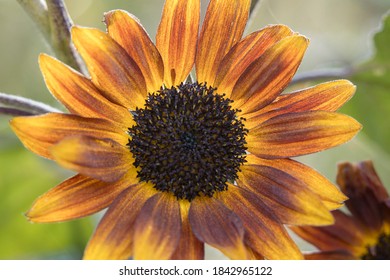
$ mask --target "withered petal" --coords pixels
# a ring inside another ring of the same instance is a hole
[[[338,165],[337,182],[344,194],[350,198],[345,202],[352,215],[358,219],[368,227],[374,230],[379,230],[384,221],[383,210],[382,205],[389,197],[388,193],[377,174],[371,161],[363,161],[356,164],[345,162]]]
[[[355,256],[360,254],[366,250],[364,243],[365,242],[364,229],[360,223],[354,218],[346,214],[339,210],[334,210],[333,214],[335,218],[335,224],[333,225],[322,227],[302,226],[297,227],[295,226],[290,229],[301,238],[312,244],[320,250],[325,251],[343,250],[348,252]]]

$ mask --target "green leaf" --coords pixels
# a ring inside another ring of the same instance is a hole
[[[390,128],[389,124],[390,102],[390,17],[388,13],[384,18],[381,30],[375,34],[374,38],[375,50],[374,56],[368,61],[359,66],[355,74],[349,79],[357,85],[357,91],[354,97],[343,109],[343,111],[353,116],[363,124],[363,132],[373,141],[382,147],[385,151],[390,152]]]
[[[0,207],[0,259],[77,259],[81,258],[83,250],[92,231],[93,227],[91,219],[86,218],[71,222],[52,224],[31,224],[24,216],[25,211],[26,212],[37,197],[56,185],[65,178],[65,174],[60,174],[60,169],[48,161],[38,157],[26,150],[14,145],[0,150],[0,196],[1,200]]]

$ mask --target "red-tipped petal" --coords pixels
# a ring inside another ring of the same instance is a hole
[[[181,230],[180,206],[178,200],[172,194],[160,192],[149,199],[148,199],[140,211],[135,224],[134,241],[134,258],[147,260],[154,259],[169,259],[176,249],[179,243]]]
[[[166,87],[176,86],[185,81],[191,70],[194,63],[200,16],[200,0],[189,0],[185,1],[177,0],[166,0],[161,20],[157,33],[156,40],[156,44],[164,62],[164,82]]]
[[[232,0],[228,1],[224,0],[211,0],[209,4],[203,24],[198,44],[196,58],[196,73],[198,82],[204,83],[206,82],[213,87],[218,68],[223,58],[236,43],[240,41],[248,18],[250,4],[250,0]]]
[[[237,215],[226,207],[219,201],[215,199],[206,197],[202,198],[198,197],[192,201],[189,213],[189,219],[193,232],[198,239],[218,249],[232,259],[247,259],[247,251],[243,242],[244,230],[241,220]]]
[[[137,18],[125,11],[121,10],[115,10],[105,14],[105,21],[108,30],[108,34],[126,50],[129,55],[139,67],[145,79],[148,92],[155,92],[160,89],[163,84],[164,67],[162,59],[159,52],[140,23]]]

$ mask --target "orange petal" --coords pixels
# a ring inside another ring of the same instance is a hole
[[[248,17],[250,5],[250,0],[232,0],[228,1],[224,0],[211,0],[207,9],[198,44],[196,56],[196,74],[198,82],[202,83],[206,82],[210,85],[214,86],[214,81],[216,77],[218,68],[225,54],[241,39]]]
[[[156,47],[150,39],[148,35],[137,19],[132,15],[125,11],[121,10],[115,10],[105,14],[105,22],[110,36],[125,49],[131,58],[133,59],[140,69],[146,82],[147,91],[151,93],[160,89],[163,84],[164,67],[162,59],[159,52]]]
[[[87,246],[84,253],[84,259],[128,259],[133,253],[132,249],[133,245],[134,223],[139,212],[143,205],[150,197],[156,193],[154,189],[148,184],[142,183],[138,185],[131,186],[120,194],[114,201],[105,214],[94,233]]]
[[[97,29],[91,28],[73,27],[71,31],[72,35],[72,39],[77,49],[83,58],[91,75],[93,83],[101,89],[105,97],[117,104],[124,106],[129,109],[134,110],[137,106],[139,107],[144,105],[147,92],[145,80],[140,69],[134,61],[121,46],[117,43],[107,34]]]
[[[357,258],[351,255],[352,254],[342,250],[337,250],[339,251],[331,251],[315,252],[305,253],[305,260],[356,260]]]
[[[231,97],[235,102],[233,106],[242,110],[242,114],[249,113],[260,109],[272,102],[287,86],[298,68],[308,45],[308,39],[302,36],[294,35],[285,38],[279,41],[267,50],[247,68],[237,81],[232,92]]]
[[[145,260],[154,259],[169,259],[176,249],[179,243],[181,230],[180,206],[178,200],[172,194],[159,192],[148,200],[141,209],[135,224],[134,241],[134,259],[141,259]]]
[[[218,198],[238,215],[242,221],[245,228],[245,242],[254,250],[259,254],[267,259],[301,259],[302,256],[298,248],[288,234],[284,227],[270,211],[267,206],[252,193],[244,189],[239,188],[230,184],[228,190],[218,194]],[[208,217],[213,212],[205,213]]]
[[[228,98],[237,80],[251,63],[258,58],[270,47],[285,37],[292,35],[292,31],[287,26],[281,25],[272,25],[253,33],[247,36],[241,41],[232,47],[232,49],[228,52],[219,65],[215,82],[213,85],[218,88],[218,92],[227,94]]]
[[[191,70],[194,64],[196,47],[199,26],[200,12],[200,0],[189,0],[185,1],[177,0],[166,0],[161,20],[156,37],[156,44],[164,62],[164,82],[166,87],[176,86],[185,81]]]
[[[135,181],[135,177],[126,176],[121,180],[114,183],[107,183],[81,175],[77,175],[66,180],[37,199],[26,215],[30,221],[39,223],[60,222],[84,217],[95,213],[109,206],[116,196]]]
[[[347,215],[339,210],[333,212],[335,219],[335,224],[330,226],[320,227],[302,226],[304,227],[290,227],[297,235],[321,250],[327,251],[340,250],[344,250],[350,252],[355,253],[362,249],[366,250],[364,243],[364,237],[369,237],[364,235],[364,230],[357,220],[352,217]]]
[[[219,201],[213,198],[205,197],[196,197],[191,203],[189,214],[189,220],[193,231],[196,237],[203,242],[215,247],[231,259],[247,259],[247,251],[243,242],[244,230],[241,220],[236,214],[227,208]]]
[[[328,225],[334,222],[333,217],[316,194],[308,190],[302,182],[285,172],[269,166],[253,164],[246,164],[241,167],[241,173],[239,174],[238,185],[249,190],[261,199],[281,222],[285,224],[296,225]]]
[[[316,86],[305,89],[280,96],[276,101],[268,105],[262,110],[242,116],[246,119],[245,125],[248,130],[271,118],[278,115],[295,112],[314,111],[320,110],[327,111],[336,111],[346,102],[352,97],[357,87],[347,80],[338,80],[320,84]]]
[[[257,252],[253,249],[247,246],[247,253],[249,257],[248,256],[248,260],[263,260],[265,259],[261,254]]]
[[[44,115],[28,117],[19,117],[12,119],[10,123],[12,128],[25,146],[32,151],[37,154],[50,159],[53,159],[50,149],[52,146],[67,137],[75,135],[84,135],[104,139],[111,139],[123,145],[126,145],[128,141],[128,137],[125,132],[114,123],[103,119],[85,118],[80,116],[54,113],[50,113]]]
[[[190,204],[187,200],[180,200],[180,209],[182,224],[182,230],[180,240],[176,250],[171,257],[172,260],[204,260],[204,243],[198,240],[193,233],[189,221],[188,216]]]
[[[55,160],[64,167],[78,172],[84,175],[100,180],[108,182],[114,182],[120,179],[125,173],[134,168],[131,153],[127,148],[111,140],[104,140],[86,136],[74,136],[72,137],[66,138],[51,148],[52,154]]]
[[[274,117],[263,123],[250,131],[246,138],[248,145],[248,151],[259,157],[268,158],[278,158],[293,157],[321,151],[344,143],[352,139],[361,128],[361,125],[354,119],[338,113],[319,111],[308,111],[310,112],[290,113]]]
[[[341,207],[343,203],[347,198],[336,186],[323,176],[319,173],[313,169],[299,162],[289,159],[282,159],[268,160],[259,158],[253,155],[248,154],[246,158],[247,164],[251,165],[251,164],[268,166],[273,168],[278,169],[292,176],[305,185],[305,187],[318,196],[322,203],[326,206],[328,210],[333,210]]]
[[[95,87],[91,81],[66,65],[54,58],[45,54],[41,54],[39,58],[39,62],[41,70],[45,79],[46,84],[51,93],[72,113],[77,114],[84,117],[103,118],[114,121],[125,128],[131,127],[134,123],[129,111],[125,108],[112,103],[102,96],[102,93]]]

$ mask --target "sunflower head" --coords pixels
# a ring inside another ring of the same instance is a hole
[[[185,198],[190,201],[201,194],[212,197],[215,192],[227,190],[227,183],[236,180],[241,165],[245,162],[246,148],[245,136],[248,131],[244,128],[243,119],[237,117],[237,109],[232,109],[231,105],[232,101],[219,94],[214,93],[215,89],[195,83],[188,83],[162,90],[149,96],[143,108],[136,109],[133,113],[136,124],[128,130],[130,137],[128,145],[135,158],[134,167],[139,167],[138,176],[140,180],[152,182],[157,190],[170,192],[179,199]]]
[[[105,13],[106,33],[95,28],[72,27],[72,41],[87,65],[90,76],[84,76],[56,59],[47,55],[40,55],[40,67],[49,90],[68,109],[70,113],[53,113],[39,116],[14,118],[10,124],[25,146],[37,154],[53,160],[77,174],[46,193],[35,201],[27,216],[32,222],[55,222],[80,218],[108,208],[86,249],[84,258],[120,259],[132,257],[136,259],[200,259],[204,257],[204,243],[213,246],[231,258],[299,259],[303,256],[286,231],[285,225],[324,225],[334,222],[329,211],[341,206],[346,197],[331,183],[316,171],[290,158],[323,150],[347,142],[361,129],[360,124],[350,117],[334,112],[354,94],[355,86],[346,80],[333,81],[297,91],[285,92],[302,59],[309,40],[283,25],[271,25],[243,37],[250,6],[250,0],[211,0],[200,29],[200,0],[166,0],[155,41],[151,40],[136,17],[121,9]]]

